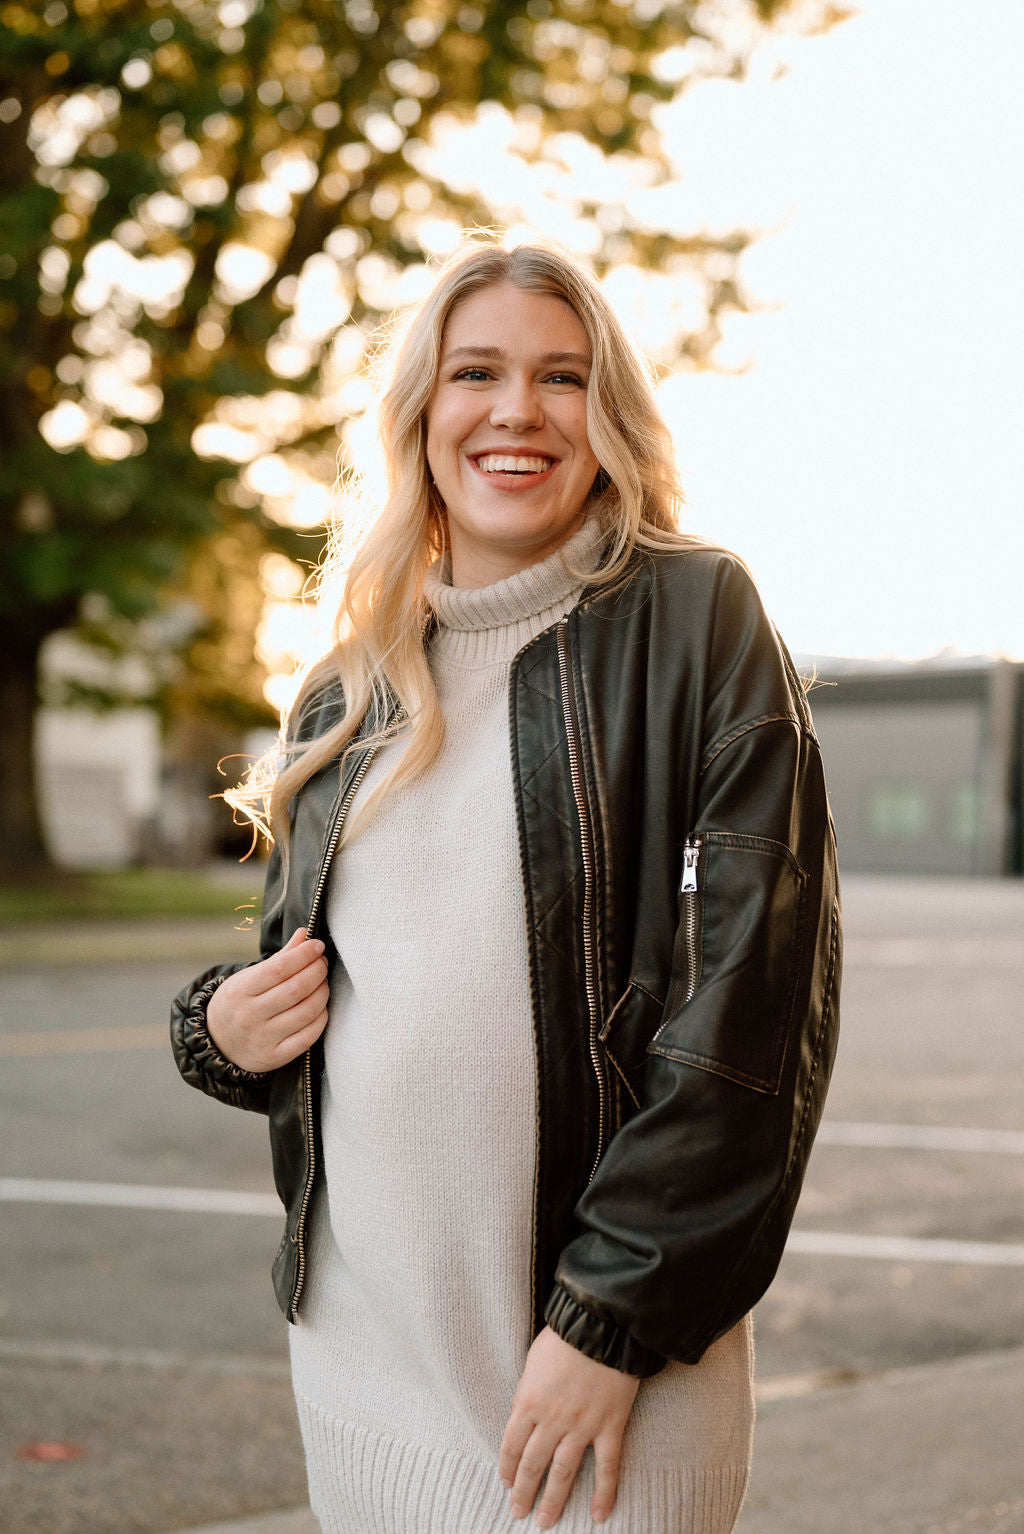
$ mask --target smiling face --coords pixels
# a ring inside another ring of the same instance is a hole
[[[479,587],[497,582],[546,557],[580,526],[588,494],[600,467],[588,439],[585,408],[592,353],[586,329],[563,298],[502,284],[477,291],[451,311],[445,327],[437,380],[426,410],[428,464],[445,506],[454,586]]]

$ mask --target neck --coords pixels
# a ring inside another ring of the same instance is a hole
[[[451,537],[450,570],[450,582],[453,587],[464,589],[481,589],[505,580],[534,565],[542,562],[563,545],[579,530],[586,516],[584,511],[570,526],[559,531],[557,535],[528,544],[480,548],[472,544],[468,546],[456,535]]]

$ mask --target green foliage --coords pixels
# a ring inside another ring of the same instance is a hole
[[[193,869],[131,869],[114,872],[65,873],[27,884],[22,879],[15,885],[0,883],[0,928],[7,930],[25,924],[87,920],[113,920],[224,917],[237,913],[238,922],[259,918],[259,889],[265,869],[255,859],[250,866],[251,878],[247,884],[241,874],[204,876]]]

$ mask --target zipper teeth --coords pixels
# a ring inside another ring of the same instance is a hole
[[[297,1269],[291,1304],[293,1316],[297,1309],[305,1278],[305,1225],[315,1177],[316,1164],[313,1115],[311,1050],[306,1050],[303,1065],[303,1106],[309,1161],[297,1225]],[[352,802],[380,746],[372,746],[366,753],[339,807],[329,841],[325,850],[307,924],[307,938],[312,936],[328,874]]]
[[[312,936],[328,874],[352,801],[380,747],[373,746],[366,752],[338,810],[330,838],[324,853],[307,924],[307,938]]]
[[[568,619],[563,617],[558,626],[558,647],[561,693],[568,748],[571,782],[579,820],[584,871],[584,901],[583,924],[584,948],[584,974],[589,1016],[589,1051],[598,1086],[599,1107],[597,1153],[587,1181],[592,1180],[603,1151],[605,1133],[607,1085],[598,1039],[599,1025],[599,1012],[596,982],[596,966],[593,949],[594,860],[590,821],[581,770],[569,670],[568,637]]]
[[[684,1004],[689,1003],[693,996],[697,987],[697,969],[698,957],[697,934],[698,893],[692,892],[687,895],[686,916],[686,939],[689,969],[687,986],[685,995]]]
[[[315,1175],[315,1152],[313,1129],[311,1052],[307,1049],[303,1064],[303,1103],[309,1159],[308,1170],[299,1212],[296,1237],[297,1251],[297,1267],[295,1284],[292,1295],[292,1315],[296,1313],[305,1278],[305,1223]]]
[[[686,939],[689,970],[684,1005],[691,1000],[697,988],[699,955],[698,938],[699,890],[697,888],[687,893],[686,910]],[[698,875],[701,845],[701,838],[696,838],[686,845],[692,851],[694,860],[694,882],[698,883]]]
[[[688,1004],[695,994],[698,982],[698,965],[700,957],[698,939],[699,905],[700,894],[699,890],[684,892],[685,906],[684,929],[688,966],[687,984],[682,1005]],[[684,843],[684,853],[691,851],[695,854],[695,867],[699,869],[699,859],[702,842],[700,838]],[[668,1018],[659,1027],[653,1037],[652,1044],[657,1041],[668,1025]]]

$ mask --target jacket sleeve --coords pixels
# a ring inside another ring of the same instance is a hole
[[[170,1025],[172,1051],[177,1067],[186,1082],[213,1097],[236,1107],[265,1113],[269,1111],[270,1087],[274,1072],[252,1072],[236,1066],[221,1054],[208,1033],[206,1016],[209,1000],[218,986],[232,974],[248,966],[245,961],[212,966],[184,987],[172,1003]],[[283,858],[276,844],[270,856],[265,887],[260,940],[261,958],[266,958],[283,947]]]
[[[575,1212],[582,1231],[562,1252],[545,1317],[556,1332],[589,1355],[638,1376],[656,1372],[668,1358],[693,1363],[765,1293],[781,1258],[823,1103],[837,1039],[840,929],[834,838],[817,741],[793,665],[749,586],[714,640],[696,806],[677,874],[678,922],[670,971],[626,998],[649,1014],[631,1116],[617,1130]]]

